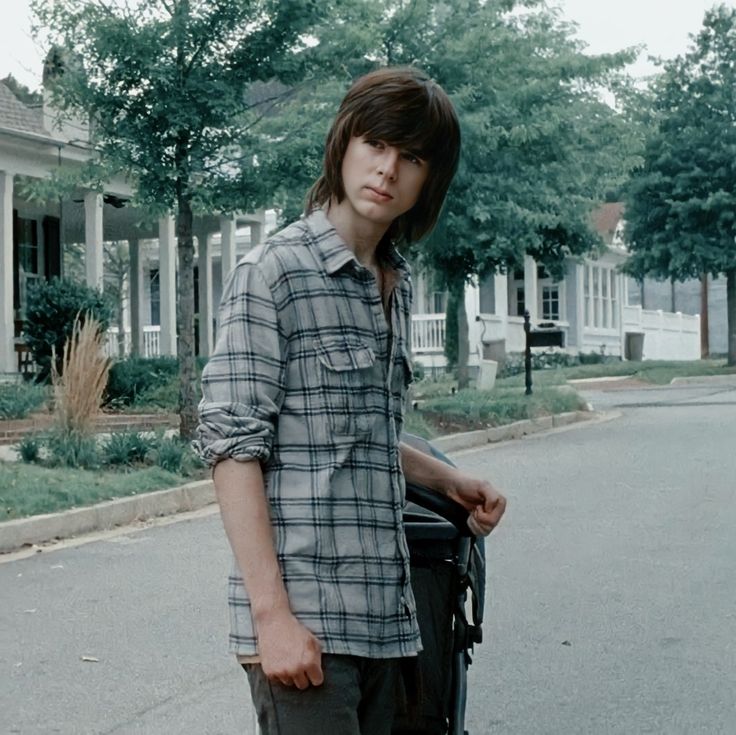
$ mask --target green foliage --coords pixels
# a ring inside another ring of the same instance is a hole
[[[40,436],[36,434],[26,434],[21,439],[16,446],[16,448],[22,460],[27,463],[35,463],[39,461],[40,457],[40,452],[42,445],[42,440]]]
[[[136,356],[117,361],[112,364],[108,380],[105,399],[106,403],[112,403],[118,405],[130,405],[136,402],[141,395],[171,383],[172,379],[178,374],[178,363],[175,357],[165,357],[147,358]]]
[[[650,116],[651,132],[646,144],[643,164],[631,179],[626,198],[627,239],[632,255],[627,264],[628,272],[638,277],[646,275],[683,280],[709,273],[715,276],[725,272],[728,283],[729,364],[736,364],[736,222],[736,29],[736,9],[720,5],[706,12],[702,29],[695,37],[688,52],[669,63],[654,90],[654,113]]]
[[[103,463],[115,466],[129,466],[145,462],[147,454],[155,445],[154,441],[139,432],[131,431],[114,432],[105,440],[100,449]]]
[[[156,465],[169,472],[180,474],[186,476],[192,474],[201,464],[192,449],[190,444],[172,436],[171,438],[163,438],[158,441],[153,454],[154,461]]]
[[[460,296],[451,291],[448,296],[446,310],[445,335],[445,340],[444,353],[447,360],[447,367],[448,371],[452,371],[457,367],[459,346],[459,339],[457,313]]]
[[[100,456],[95,435],[76,431],[71,431],[55,428],[46,433],[44,441],[48,454],[47,463],[52,466],[75,468],[94,469],[100,467]]]
[[[18,100],[24,104],[31,107],[40,107],[43,102],[43,94],[39,91],[33,91],[28,87],[17,80],[12,74],[8,74],[7,76],[0,80],[3,83],[10,89]]]
[[[47,389],[43,386],[31,383],[13,384],[0,384],[0,419],[6,420],[26,418],[29,414],[43,405],[48,395]]]
[[[57,355],[56,366],[61,374],[65,342],[71,337],[75,320],[79,317],[81,328],[88,314],[99,322],[102,331],[107,330],[112,314],[111,303],[100,292],[84,284],[63,279],[54,278],[50,281],[40,280],[29,287],[28,304],[24,328],[26,341],[39,368],[39,380],[48,380],[51,370],[52,348]]]
[[[585,403],[576,392],[565,387],[549,387],[537,388],[532,396],[525,396],[522,388],[497,388],[491,391],[461,390],[454,395],[429,399],[421,406],[421,412],[447,433],[464,429],[500,425],[523,419],[529,419],[582,409]]]
[[[736,250],[733,245],[736,234],[736,27],[736,9],[717,6],[705,14],[703,27],[688,52],[667,64],[664,73],[653,89],[653,112],[642,165],[631,178],[626,197],[626,237],[632,254],[626,269],[633,275],[684,280],[707,272],[715,276],[736,266]]]

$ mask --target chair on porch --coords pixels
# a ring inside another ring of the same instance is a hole
[[[14,330],[15,334],[14,345],[17,361],[17,372],[25,378],[29,378],[36,374],[38,368],[35,362],[31,351],[24,338],[24,324],[23,320],[16,319]]]

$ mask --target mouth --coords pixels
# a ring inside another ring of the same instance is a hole
[[[379,201],[389,201],[393,199],[393,197],[390,193],[383,189],[377,187],[367,186],[366,188],[369,193],[373,195],[373,197]]]

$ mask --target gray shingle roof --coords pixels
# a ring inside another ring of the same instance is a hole
[[[23,132],[49,135],[42,125],[42,110],[28,107],[18,100],[12,92],[4,83],[0,81],[0,126]]]

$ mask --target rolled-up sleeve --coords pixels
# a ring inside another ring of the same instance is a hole
[[[202,459],[209,467],[226,458],[244,461],[255,459],[265,462],[270,456],[279,411],[283,400],[286,342],[280,330],[278,314],[271,291],[258,263],[241,262],[234,271],[225,289],[220,308],[217,339],[214,352],[204,369],[202,377],[202,399],[199,405],[199,423],[194,446]]]

